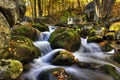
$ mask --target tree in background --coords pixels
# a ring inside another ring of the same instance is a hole
[[[109,18],[111,14],[112,9],[111,11],[113,4],[114,6],[114,4],[116,0],[94,0],[95,6],[95,12],[94,17],[94,21],[100,21],[100,19],[107,18]]]

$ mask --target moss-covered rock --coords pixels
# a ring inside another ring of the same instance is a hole
[[[19,18],[24,16],[26,10],[25,7],[24,0],[4,0],[6,1],[0,0],[0,13],[1,11],[7,20],[11,28]],[[22,15],[22,16],[21,17],[21,15]]]
[[[113,80],[120,80],[120,76],[118,72],[116,71],[115,67],[114,67],[110,65],[104,65],[99,68],[99,69],[104,73],[109,75],[113,77]]]
[[[102,51],[104,52],[108,52],[114,49],[108,42],[104,41],[102,42],[100,42],[100,46]]]
[[[95,29],[91,29],[89,32],[89,35],[87,36],[91,37],[96,36],[96,30]]]
[[[33,42],[29,39],[22,36],[12,36],[10,43],[10,47],[8,48],[8,52],[9,52],[6,58],[9,59],[13,59],[21,61],[23,64],[26,64],[30,62],[34,59],[39,57],[41,54],[38,49],[39,48],[36,48],[33,44]]]
[[[93,70],[97,68],[95,67],[99,64],[95,63],[91,63],[81,62],[77,59],[76,60],[76,65],[81,68],[82,68],[86,69],[85,68],[89,69],[93,69]]]
[[[116,22],[112,24],[109,29],[111,31],[120,31],[120,22]]]
[[[54,65],[58,65],[67,66],[73,65],[75,62],[75,58],[71,52],[65,51],[61,51],[56,54],[58,55],[54,55],[53,59],[51,63]]]
[[[74,52],[75,51],[79,49],[81,43],[79,34],[75,31],[73,30],[75,29],[67,28],[59,28],[55,30],[51,35],[48,41],[50,42],[51,46],[53,49],[62,48],[67,50],[70,51]]]
[[[112,60],[113,60],[118,63],[120,64],[120,52],[117,53],[116,53],[112,56]]]
[[[20,36],[24,36],[34,41],[38,40],[38,35],[41,33],[36,29],[31,27],[21,26],[17,26],[13,28],[11,32],[11,35]]]
[[[4,16],[3,16],[1,12],[0,13],[0,55],[2,55],[2,52],[5,50],[3,49],[9,46],[10,36],[10,27],[7,21]]]
[[[15,79],[22,73],[23,69],[22,63],[16,60],[0,60],[0,80],[14,80]]]
[[[39,75],[37,80],[76,80],[74,79],[69,75],[67,74],[63,68],[55,68],[53,69],[49,69],[51,70],[44,71],[40,74]]]
[[[89,36],[89,29],[85,29],[87,30],[81,30],[80,32],[80,36],[83,38],[87,38],[85,37]]]
[[[92,42],[99,43],[103,41],[103,40],[102,36],[92,36],[94,37],[89,37],[87,40],[88,43]]]
[[[42,32],[45,31],[49,31],[48,25],[47,27],[45,24],[39,23],[35,23],[34,22],[33,27],[38,29],[38,30]]]
[[[115,34],[116,36],[115,32],[107,32],[109,33],[105,34],[105,38],[108,40],[114,40],[115,38]]]

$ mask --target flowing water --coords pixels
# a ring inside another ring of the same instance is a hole
[[[56,28],[55,28],[52,26],[50,26],[50,32],[44,32],[40,34],[40,36],[39,41],[34,42],[34,44],[37,48],[38,47],[42,54],[42,56],[37,59],[35,59],[33,63],[31,63],[32,68],[31,69],[29,72],[23,74],[23,77],[22,75],[21,80],[40,80],[38,79],[37,79],[39,74],[44,71],[49,70],[55,68],[64,68],[66,72],[72,75],[78,79],[75,80],[115,80],[110,76],[109,76],[97,71],[93,71],[89,69],[80,68],[76,66],[55,66],[51,64],[50,63],[53,57],[56,53],[56,52],[65,50],[63,49],[55,49],[53,50],[50,45],[50,43],[46,40],[48,40],[50,35]],[[78,59],[80,62],[91,63],[103,64],[107,64],[112,66],[116,68],[115,69],[119,72],[120,72],[120,70],[117,66],[113,64],[109,61],[109,56],[111,55],[103,53],[100,48],[98,44],[92,43],[87,43],[87,39],[85,39],[81,38],[81,46],[78,51],[74,52],[73,54],[77,60]]]

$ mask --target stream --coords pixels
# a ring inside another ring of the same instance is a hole
[[[54,54],[55,56],[56,52],[62,51],[65,49],[54,49],[54,51],[51,47],[49,42],[48,41],[50,34],[56,29],[52,26],[50,26],[50,32],[42,32],[39,37],[39,41],[36,41],[32,43],[37,47],[38,47],[42,54],[42,56],[37,59],[34,59],[34,63],[31,63],[32,68],[31,69],[30,71],[25,73],[22,75],[21,80],[39,80],[38,77],[41,72],[55,68],[64,68],[66,72],[72,75],[78,79],[76,80],[114,80],[111,76],[104,74],[99,71],[96,71],[88,69],[81,68],[74,65],[72,66],[57,66],[50,64],[51,61]],[[99,46],[100,45],[98,45],[94,43],[87,43],[87,39],[85,39],[81,38],[81,45],[79,49],[80,50],[78,50],[74,52],[73,53],[73,54],[75,57],[76,58],[81,62],[90,63],[94,63],[103,65],[105,64],[113,66],[116,69],[119,74],[120,72],[119,66],[118,68],[115,64],[114,64],[109,61],[110,54],[111,54],[115,51],[108,52],[108,55],[106,52],[106,54],[102,52]]]

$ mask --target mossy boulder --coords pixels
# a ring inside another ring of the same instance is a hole
[[[79,34],[73,29],[69,28],[64,28],[66,27],[62,28],[64,27],[60,28],[59,28],[54,31],[51,35],[48,41],[50,42],[51,46],[53,49],[62,48],[67,50],[73,52],[79,49],[81,42]]]
[[[118,72],[116,71],[115,67],[114,67],[110,65],[104,65],[99,68],[103,73],[104,73],[113,77],[113,80],[120,80],[120,76]]]
[[[89,29],[82,30],[81,28],[80,35],[82,38],[87,38],[85,37],[89,36]]]
[[[4,60],[6,59],[2,60],[4,59],[0,60],[0,80],[13,80],[17,78],[22,72],[23,71],[23,67],[22,63],[16,60]]]
[[[89,37],[97,36],[96,35],[96,30],[95,29],[91,29],[89,32],[88,38]]]
[[[1,0],[0,1],[0,13],[1,11],[3,15],[4,15],[8,22],[11,28],[21,16],[22,17],[23,17],[26,11],[25,7],[24,0],[3,0],[5,1]]]
[[[112,56],[112,60],[113,60],[118,63],[120,64],[120,52],[117,53],[116,53]]]
[[[92,36],[94,37],[89,37],[87,40],[88,43],[95,42],[95,43],[99,43],[103,41],[103,40],[102,36]]]
[[[56,56],[55,54],[51,63],[54,65],[59,65],[66,66],[70,66],[74,64],[75,64],[75,58],[71,52],[67,51],[60,51],[56,53]]]
[[[41,54],[38,49],[39,48],[36,48],[33,44],[33,42],[29,39],[22,36],[12,36],[11,39],[10,43],[10,47],[8,48],[8,52],[9,52],[6,58],[9,59],[13,59],[21,61],[23,64],[27,64],[33,60],[33,59],[38,58]]]
[[[11,35],[18,36],[24,36],[34,41],[38,40],[38,37],[40,33],[37,29],[31,27],[21,26],[17,26],[13,28],[11,32]]]
[[[111,31],[120,31],[120,22],[116,22],[112,24],[109,29]]]
[[[114,40],[115,38],[115,34],[116,36],[115,32],[107,32],[109,33],[105,34],[105,38],[108,40]]]
[[[102,51],[104,52],[108,52],[114,49],[108,42],[104,41],[102,42],[100,42],[100,46]]]
[[[49,31],[48,25],[47,27],[45,24],[41,23],[34,23],[32,27],[36,28],[37,29],[42,32],[47,31]]]
[[[53,69],[52,69],[44,71],[40,74],[39,75],[37,80],[76,80],[74,79],[70,76],[70,74],[69,76],[63,68],[55,68]]]
[[[3,49],[9,46],[10,36],[10,27],[7,21],[1,12],[0,13],[0,55],[2,55],[2,52],[5,50]]]

